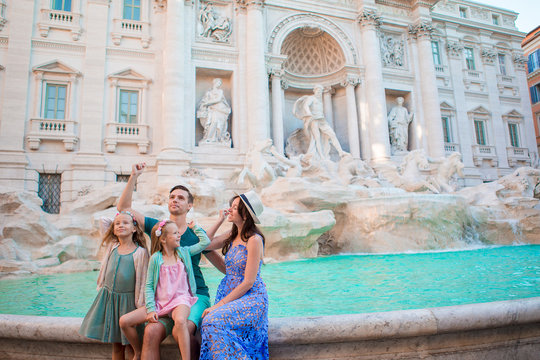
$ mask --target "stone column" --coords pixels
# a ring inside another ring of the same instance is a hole
[[[481,56],[484,67],[484,74],[487,85],[487,90],[489,97],[489,109],[491,113],[491,117],[490,121],[492,125],[493,133],[494,137],[490,145],[494,145],[497,155],[499,168],[509,168],[507,150],[507,137],[508,129],[506,128],[502,119],[501,106],[497,84],[496,60],[497,54],[496,52],[487,48],[481,49]]]
[[[188,121],[183,120],[184,108],[184,72],[185,68],[184,63],[184,50],[185,46],[184,27],[184,1],[180,0],[167,1],[163,62],[164,75],[163,90],[163,103],[162,136],[163,140],[161,152],[167,152],[171,151],[175,152],[185,149],[189,143],[189,138],[194,135],[186,131]]]
[[[332,128],[334,128],[333,116],[332,97],[333,92],[334,94],[334,89],[330,86],[324,88],[323,93],[323,102],[325,119]]]
[[[352,156],[356,159],[360,159],[360,146],[359,137],[358,118],[356,101],[355,92],[355,86],[359,83],[359,79],[349,78],[340,84],[345,87],[346,92],[347,106],[347,126],[349,142],[350,152]]]
[[[361,27],[362,49],[365,55],[363,59],[365,66],[365,78],[366,88],[370,90],[367,93],[367,101],[369,109],[370,120],[369,129],[371,149],[371,159],[376,162],[388,160],[390,156],[390,147],[385,96],[382,75],[382,66],[380,54],[379,40],[377,34],[377,28],[380,24],[380,17],[376,14],[375,10],[365,10],[361,11],[357,19]]]
[[[431,23],[422,21],[409,27],[409,32],[417,42],[419,68],[420,86],[421,91],[424,117],[426,126],[429,154],[432,157],[445,157],[443,134],[439,101],[434,64],[433,62],[431,42],[431,34],[433,30]]]
[[[527,81],[527,74],[526,70],[527,58],[523,56],[521,52],[516,51],[512,56],[515,72],[518,91],[522,98],[521,103],[521,109],[520,111],[523,116],[523,123],[521,124],[524,128],[521,133],[525,135],[523,141],[523,147],[528,147],[531,160],[534,159],[534,154],[538,155],[538,149],[536,141],[536,136],[534,126],[535,119],[534,119],[531,110],[530,112],[531,107],[529,93],[529,89]]]
[[[273,142],[276,148],[279,153],[283,154],[284,150],[283,118],[283,106],[284,96],[281,82],[281,78],[283,74],[283,70],[272,70],[270,75],[272,80],[272,124]]]
[[[233,33],[236,37],[239,56],[237,69],[234,75],[234,96],[232,100],[236,105],[232,108],[237,110],[234,114],[231,134],[233,141],[233,147],[239,149],[241,153],[247,152],[249,146],[247,132],[248,123],[247,114],[247,79],[245,70],[246,66],[246,8],[242,1],[236,1],[235,5],[236,21],[236,29]]]
[[[369,119],[369,115],[367,107],[366,90],[364,85],[364,81],[360,80],[360,84],[356,88],[357,107],[357,111],[359,115],[360,123],[360,136],[361,156],[362,160],[369,160],[371,157],[371,149],[369,135],[368,125]]]
[[[247,13],[246,26],[247,30],[246,35],[246,73],[247,81],[245,85],[247,89],[248,129],[247,133],[250,145],[255,142],[269,137],[269,102],[268,79],[266,68],[265,53],[264,45],[266,42],[264,31],[264,25],[265,23],[263,15],[264,0],[258,1],[246,1]]]
[[[453,125],[457,127],[457,138],[455,142],[459,143],[462,160],[465,166],[464,173],[469,176],[476,177],[478,181],[466,182],[466,185],[477,185],[480,180],[480,174],[474,164],[473,157],[474,131],[473,125],[469,119],[467,111],[468,111],[465,95],[465,87],[463,79],[463,69],[462,54],[463,46],[455,39],[449,39],[446,44],[446,50],[448,57],[449,72],[451,77],[451,82],[453,85],[454,104],[456,112],[456,118]]]
[[[27,121],[26,112],[28,100],[27,96],[29,76],[31,69],[30,61],[31,57],[32,21],[9,22],[9,41],[3,57],[3,73],[5,88],[10,90],[2,93],[3,99],[0,111],[0,169],[0,185],[12,186],[22,191],[25,187],[25,169],[28,162],[24,153],[25,125]],[[22,19],[33,13],[36,2],[24,1],[10,1],[6,10],[8,19]],[[40,102],[39,97],[33,101]],[[37,185],[31,187],[37,189]]]

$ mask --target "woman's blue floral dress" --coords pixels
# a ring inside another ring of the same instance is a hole
[[[265,284],[260,276],[260,267],[262,261],[259,265],[259,269],[254,285],[242,297],[220,307],[204,317],[201,328],[202,342],[200,359],[268,359],[268,298]],[[247,257],[247,248],[241,244],[231,248],[225,256],[226,274],[218,288],[215,301],[218,302],[227,295],[243,281]]]

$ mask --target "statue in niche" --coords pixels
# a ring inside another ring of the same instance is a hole
[[[382,34],[381,37],[381,43],[382,62],[385,67],[390,67],[394,66],[401,67],[404,65],[404,44],[402,40],[398,40],[396,41],[393,37]]]
[[[409,112],[403,105],[404,99],[403,97],[396,98],[397,106],[393,107],[388,116],[388,122],[390,139],[392,154],[395,154],[407,151],[408,145],[408,131],[409,125],[414,118],[414,114]]]
[[[204,135],[200,142],[201,143],[216,143],[231,146],[230,134],[227,130],[228,124],[228,119],[231,112],[231,108],[226,99],[223,92],[220,88],[222,84],[222,80],[216,77],[213,81],[213,87],[206,92],[199,104],[197,112],[197,116],[204,130]]]
[[[206,38],[213,39],[218,42],[227,42],[232,31],[231,21],[228,17],[222,16],[216,11],[212,3],[206,3],[201,9],[199,13],[199,19],[202,26],[202,31],[200,35]]]
[[[299,98],[295,103],[293,107],[293,114],[304,122],[304,132],[310,140],[308,149],[306,154],[315,156],[323,160],[329,160],[330,144],[336,149],[340,157],[346,154],[342,149],[340,144],[333,130],[325,120],[322,97],[323,89],[322,85],[316,85],[313,90],[313,95],[306,95]]]

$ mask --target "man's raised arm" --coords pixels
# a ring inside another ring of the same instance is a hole
[[[117,211],[132,211],[131,207],[132,205],[132,197],[138,177],[144,170],[146,166],[146,163],[138,163],[133,165],[130,177],[117,203]],[[144,218],[140,213],[133,212],[134,215],[137,221],[144,227]]]

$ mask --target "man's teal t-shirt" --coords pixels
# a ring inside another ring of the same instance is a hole
[[[201,253],[191,256],[193,270],[197,288],[197,294],[203,295],[209,297],[209,291],[201,271],[199,264],[201,256]],[[193,231],[189,226],[181,237],[180,244],[182,246],[188,246],[193,245],[199,242],[199,239]],[[145,217],[144,220],[145,221],[144,232],[150,236],[152,229],[159,221],[158,219],[147,217]]]

